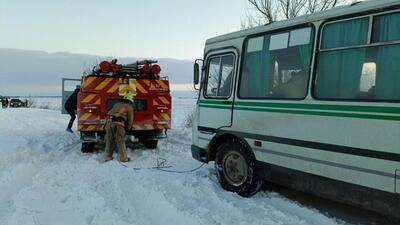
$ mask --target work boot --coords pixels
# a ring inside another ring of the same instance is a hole
[[[104,160],[105,162],[113,160],[113,157],[111,156],[106,156]]]
[[[74,132],[69,128],[67,128],[66,131],[72,133]]]
[[[120,157],[120,161],[123,162],[129,162],[130,160],[130,158],[126,156],[122,156],[124,157]]]

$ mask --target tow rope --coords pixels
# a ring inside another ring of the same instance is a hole
[[[172,166],[171,165],[167,165],[167,159],[160,157],[159,156],[159,150],[157,147],[157,150],[152,152],[155,154],[156,158],[156,165],[153,167],[144,168],[138,167],[130,167],[124,163],[120,161],[119,156],[118,159],[119,164],[126,168],[130,168],[134,170],[151,169],[157,170],[170,173],[190,173],[198,170],[203,167],[206,163],[202,163],[202,164],[192,169],[188,170],[173,170],[168,168],[172,168]],[[165,132],[166,138],[167,136],[167,132]]]
[[[172,173],[190,173],[198,170],[206,164],[207,163],[203,163],[199,166],[189,170],[181,170],[183,171],[175,170],[168,170],[168,168],[172,168],[172,166],[168,165],[166,165],[167,161],[165,158],[163,158],[157,157],[156,164],[156,166],[152,167],[145,168],[137,167],[130,167],[122,162],[118,159],[119,164],[126,168],[130,168],[134,170],[149,169],[153,169],[165,172]]]

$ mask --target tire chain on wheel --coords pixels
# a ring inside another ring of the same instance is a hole
[[[237,139],[233,139],[224,143],[218,147],[217,152],[215,163],[216,170],[218,179],[222,187],[226,190],[230,191],[235,192],[244,197],[249,197],[255,194],[260,188],[263,182],[259,177],[256,170],[255,162],[256,160],[254,156],[242,140]],[[223,171],[222,160],[225,154],[229,153],[231,151],[235,151],[243,156],[247,164],[248,175],[244,183],[238,186],[235,186],[229,183],[226,179]]]

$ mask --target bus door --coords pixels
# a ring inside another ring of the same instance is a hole
[[[224,127],[228,127],[232,125],[232,117],[234,93],[234,80],[236,73],[236,68],[235,64],[236,60],[236,54],[233,52],[220,52],[216,54],[212,53],[206,58],[205,63],[202,89],[200,93],[199,100],[198,129],[200,133],[214,133],[215,130]]]

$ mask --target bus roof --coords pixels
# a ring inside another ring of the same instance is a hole
[[[287,20],[274,22],[266,25],[243,30],[211,38],[206,41],[206,44],[210,44],[223,41],[244,37],[252,34],[266,32],[278,29],[302,24],[317,21],[338,17],[354,14],[359,12],[368,11],[390,7],[395,6],[400,6],[400,0],[367,0],[369,1],[357,2],[350,5],[336,7],[332,9],[290,19]]]

